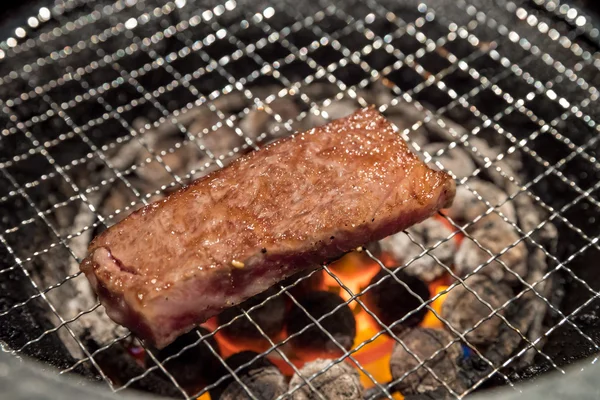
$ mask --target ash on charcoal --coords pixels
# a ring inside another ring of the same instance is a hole
[[[281,373],[278,368],[265,358],[261,357],[256,360],[236,373],[236,375],[251,393],[256,398],[260,400],[269,400],[274,399],[283,394],[286,390],[286,385],[285,378]],[[249,399],[251,398],[245,388],[232,376],[228,376],[226,380],[210,391],[211,399],[218,400],[228,400]],[[233,355],[226,360],[226,364],[233,371],[254,359],[259,354],[251,351],[245,351]]]
[[[445,240],[453,233],[439,218],[430,218],[422,222],[407,229],[415,242],[404,232],[400,232],[390,236],[380,241],[380,245],[382,249],[393,257],[399,264],[405,263],[414,258],[417,258],[402,270],[411,275],[418,277],[426,282],[430,282],[442,276],[447,270],[440,262],[449,267],[453,260],[457,247],[455,240]],[[425,255],[418,257],[424,250],[419,244],[429,251]],[[445,241],[433,249],[432,248],[440,241]],[[439,261],[437,261],[431,256],[435,256]]]
[[[316,320],[341,305],[335,312],[319,321],[321,327],[313,325],[301,334],[292,338],[291,342],[294,347],[300,350],[312,350],[338,353],[342,350],[328,336],[322,329],[326,330],[345,350],[350,349],[353,344],[356,333],[356,323],[352,311],[342,298],[334,293],[322,291],[310,292],[298,301],[301,307],[294,304],[287,317],[287,330],[290,335],[297,333],[312,322],[307,312]]]
[[[215,381],[224,371],[222,365],[218,359],[211,351],[208,346],[209,345],[218,353],[219,349],[214,337],[204,338],[201,342],[186,350],[178,356],[165,362],[166,358],[174,355],[181,351],[183,348],[196,342],[200,339],[200,335],[204,336],[210,332],[203,328],[198,328],[190,332],[177,338],[173,343],[161,350],[150,349],[158,360],[163,364],[166,369],[185,390],[190,394],[196,393],[205,385]],[[153,360],[147,355],[146,362],[148,367],[154,365]]]
[[[490,207],[483,201],[478,198],[475,192],[493,207],[502,204],[498,210],[507,218],[512,222],[516,222],[516,212],[512,201],[507,201],[508,195],[499,187],[492,183],[475,178],[472,178],[464,185],[457,187],[455,199],[451,207],[444,212],[455,221],[460,224],[471,222],[476,218],[482,216]],[[473,227],[469,227],[468,230],[473,230]]]
[[[257,329],[256,324],[260,327],[267,336],[273,337],[282,331],[284,325],[286,306],[285,298],[281,295],[275,296],[279,290],[272,288],[245,301],[238,306],[227,309],[218,315],[217,319],[220,326],[232,321],[235,317],[241,316],[221,330],[228,336],[234,338],[259,339],[264,339],[263,334]],[[252,321],[247,316],[243,314],[242,310],[248,310],[252,307],[261,303],[267,299],[265,304],[260,307],[256,308],[248,313]]]
[[[253,109],[244,117],[240,123],[240,127],[245,135],[253,139],[260,139],[262,134],[266,136],[266,141],[276,139],[284,135],[289,132],[282,125],[284,123],[297,117],[300,112],[299,107],[290,99],[286,97],[279,99],[269,105],[272,112],[280,116],[282,123],[278,123],[273,116],[268,114],[264,109]]]
[[[386,280],[374,286],[366,292],[364,301],[366,306],[370,310],[380,319],[382,323],[388,326],[403,318],[409,313],[421,306],[430,296],[429,290],[426,284],[418,278],[408,274],[398,268],[387,271],[382,270],[371,280],[370,285],[375,284],[388,275]],[[416,312],[412,314],[403,322],[395,325],[392,329],[395,332],[401,332],[408,328],[418,325],[423,319],[427,311],[427,307],[423,307]],[[404,285],[398,282],[394,277],[389,276],[391,271]],[[407,290],[406,285],[418,296],[416,297]]]
[[[462,333],[470,329],[491,314],[492,310],[463,285],[458,285],[450,290],[442,306],[441,317],[446,320],[451,327]],[[470,277],[464,281],[466,286],[474,292],[478,294],[480,298],[489,304],[494,311],[508,301],[511,297],[511,290],[507,285],[493,281],[487,276],[478,274]],[[466,339],[473,345],[485,347],[493,343],[497,340],[503,322],[499,316],[507,315],[507,306],[483,322],[477,328],[466,335]]]
[[[446,349],[443,349],[455,338],[448,332],[441,330],[422,328],[414,328],[401,335],[400,339],[410,351],[422,361],[428,360],[435,353],[440,351],[435,357],[424,363],[435,375],[422,366],[420,362],[399,343],[395,345],[390,362],[391,375],[394,380],[402,379],[395,387],[404,395],[411,395],[433,391],[444,386],[442,381],[458,394],[462,393],[466,388],[459,375],[459,368],[457,363],[462,356],[462,348],[459,342],[455,342]],[[420,367],[406,376],[403,376],[417,367]]]
[[[519,280],[511,271],[523,278],[527,278],[528,268],[527,263],[528,251],[524,241],[520,237],[515,228],[496,214],[492,214],[474,225],[476,229],[470,233],[470,237],[463,240],[455,256],[455,266],[457,275],[464,276],[475,271],[480,266],[487,264],[478,272],[488,276],[496,282],[515,282]],[[514,243],[518,243],[517,245],[508,249],[499,257],[488,263],[491,258],[499,254]]]
[[[187,146],[182,146],[179,148],[175,148],[177,141],[172,139],[159,141],[154,150],[156,153],[173,148],[176,150],[167,153],[161,157],[164,164],[170,168],[172,172],[167,171],[164,165],[156,161],[148,163],[139,168],[136,168],[136,175],[144,181],[151,182],[154,187],[170,184],[174,180],[173,173],[182,176],[188,171],[188,165],[196,161],[199,156],[197,149]],[[135,164],[143,164],[147,158],[152,156],[146,151],[140,151]]]
[[[347,363],[343,361],[332,366],[325,372],[320,374],[310,381],[312,385],[325,399],[348,400],[355,400],[362,399],[363,388],[360,382],[360,377],[356,369]],[[331,364],[334,360],[322,359],[318,359],[304,365],[299,374],[295,374],[290,381],[289,386],[289,391],[299,385],[303,385],[292,394],[291,398],[294,400],[315,400],[320,398],[304,380],[320,372]]]
[[[438,142],[424,146],[424,151],[428,152],[432,157],[432,161],[427,165],[436,170],[441,169],[436,165],[436,161],[442,165],[446,171],[450,172],[455,175],[458,180],[472,175],[476,168],[475,164],[469,155],[463,149],[458,147],[448,148],[449,144]],[[440,156],[436,154],[441,151],[444,151]]]

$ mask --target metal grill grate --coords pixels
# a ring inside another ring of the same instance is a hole
[[[0,205],[15,212],[2,220],[0,232],[1,275],[18,277],[30,286],[2,303],[0,318],[6,319],[30,307],[41,307],[50,319],[41,331],[9,347],[17,356],[56,335],[76,356],[62,367],[62,374],[87,367],[118,393],[160,370],[184,398],[197,398],[228,378],[227,374],[198,393],[187,393],[163,364],[147,349],[154,365],[122,382],[115,382],[97,361],[109,349],[132,338],[120,330],[113,339],[93,347],[72,327],[100,308],[74,296],[72,312],[59,303],[61,294],[75,295],[84,278],[76,268],[93,233],[151,198],[225,164],[244,151],[255,149],[267,139],[264,133],[251,138],[239,123],[256,108],[269,114],[280,132],[291,133],[302,122],[314,116],[329,119],[330,106],[345,99],[366,107],[365,89],[375,84],[389,95],[377,107],[384,113],[402,104],[412,104],[422,118],[399,132],[426,161],[435,161],[457,146],[481,162],[472,175],[457,180],[489,208],[464,226],[444,216],[455,232],[430,247],[406,233],[423,251],[404,265],[423,257],[433,257],[456,281],[419,307],[432,311],[456,337],[427,360],[422,360],[360,300],[371,286],[355,294],[327,265],[322,269],[354,300],[385,328],[348,352],[324,329],[344,354],[301,383],[314,389],[315,378],[336,364],[350,359],[373,383],[372,397],[391,396],[395,383],[419,369],[427,369],[451,396],[462,398],[496,375],[512,387],[514,379],[506,369],[520,359],[538,360],[561,372],[564,362],[541,348],[549,336],[567,326],[591,353],[600,349],[576,318],[600,296],[594,285],[572,265],[599,250],[597,229],[588,217],[598,215],[600,164],[597,159],[598,125],[598,32],[587,15],[558,1],[499,1],[493,9],[474,0],[406,2],[401,6],[368,0],[364,3],[323,0],[319,4],[278,3],[244,4],[233,0],[208,6],[191,0],[178,0],[161,5],[151,1],[130,0],[104,4],[75,0],[44,8],[20,31],[0,44],[0,102],[3,131],[0,137]],[[515,352],[495,359],[468,342],[467,333],[455,330],[431,305],[456,285],[464,286],[489,308],[490,314],[472,327],[471,331],[496,314],[523,341]],[[431,251],[461,233],[490,256],[473,274],[496,260],[517,279],[523,290],[499,308],[487,303]],[[389,335],[420,363],[396,381],[382,383],[361,365],[354,353],[383,335]],[[464,343],[488,368],[466,391],[458,393],[425,363],[456,342]],[[518,225],[468,184],[482,174],[496,175],[514,184],[507,203],[526,198],[548,213],[530,226]],[[469,234],[468,228],[490,214],[498,215],[519,233],[520,239],[498,252],[491,252]],[[553,324],[532,338],[498,312],[528,298],[550,310]],[[549,269],[526,281],[498,258],[523,242],[549,259]],[[579,301],[569,308],[558,308],[549,292],[549,280],[559,276],[581,289]],[[433,155],[423,150],[412,134],[426,125],[447,131],[448,144]],[[173,182],[156,188],[137,187],[131,175],[149,165],[161,166]],[[200,153],[206,162],[180,176],[167,157],[185,147]],[[199,107],[212,113],[215,124],[197,136],[180,121]],[[179,140],[168,149],[156,149],[148,133],[171,121],[179,132]],[[283,350],[293,336],[275,343],[248,314],[267,303],[268,299],[244,312],[271,346],[257,358],[276,353],[297,372]],[[242,141],[226,150],[207,147],[200,138],[216,134],[225,127]],[[106,215],[98,210],[98,200],[114,189],[126,192],[127,205]],[[237,375],[247,364],[231,370],[208,341],[223,325],[172,357],[203,342],[252,399],[257,397]],[[568,242],[556,249],[539,239],[540,232],[554,223]],[[227,116],[218,100],[235,93],[251,104]],[[322,329],[321,321],[341,307],[315,320],[288,290],[307,277],[281,287],[276,296],[285,296],[307,313],[313,324]],[[301,111],[291,119],[275,111],[277,102],[292,99]],[[139,148],[147,155],[131,165],[119,165],[117,157]],[[504,162],[514,154],[523,156],[526,174],[515,174]],[[500,154],[488,155],[480,145],[495,140],[506,144]],[[38,276],[50,259],[59,272],[44,280]],[[73,208],[79,217],[65,229],[60,222]],[[331,88],[326,100],[313,95],[317,84]],[[264,96],[260,85],[278,84],[282,89]],[[467,119],[466,130],[448,124],[448,119]],[[140,114],[149,119],[143,126],[133,123]],[[415,293],[392,273],[383,279],[393,279]],[[381,261],[366,251],[386,272]],[[409,74],[412,81],[397,78]],[[438,167],[454,173],[438,161]]]

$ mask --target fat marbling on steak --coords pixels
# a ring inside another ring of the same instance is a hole
[[[415,156],[385,118],[373,108],[364,108],[347,117],[273,143],[238,159],[227,167],[206,176],[162,200],[144,207],[102,233],[90,243],[88,256],[80,265],[111,318],[154,346],[161,348],[225,308],[235,305],[293,274],[310,266],[332,260],[357,247],[400,231],[427,218],[440,209],[450,206],[455,194],[455,182],[446,174],[429,168]]]

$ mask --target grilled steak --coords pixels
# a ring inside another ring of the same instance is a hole
[[[160,348],[222,310],[265,290],[277,282],[307,267],[334,259],[359,246],[397,232],[425,219],[441,208],[449,207],[455,195],[455,183],[447,174],[431,170],[413,154],[385,118],[373,108],[365,108],[347,117],[276,142],[260,150],[237,159],[230,166],[210,174],[160,201],[142,208],[101,234],[90,243],[88,257],[80,264],[111,318],[130,329],[139,337]]]

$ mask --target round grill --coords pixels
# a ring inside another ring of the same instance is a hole
[[[170,397],[189,399],[228,396],[254,398],[409,398],[424,393],[441,398],[460,398],[491,386],[511,385],[546,371],[563,371],[565,365],[598,352],[597,291],[600,284],[594,261],[598,257],[600,164],[598,160],[598,32],[592,16],[557,0],[497,1],[494,7],[477,0],[266,2],[231,0],[223,2],[128,0],[115,2],[70,0],[44,6],[9,31],[0,45],[0,208],[0,339],[3,350],[17,357],[28,355],[57,368],[60,374],[78,374],[104,383],[110,391],[140,390]],[[369,244],[339,261],[289,279],[202,326],[162,352],[148,347],[106,317],[78,266],[92,237],[133,211],[271,141],[321,124],[372,104],[389,118],[414,152],[435,168],[445,170],[458,181],[462,211],[443,211],[424,225],[399,234],[393,241]]]

